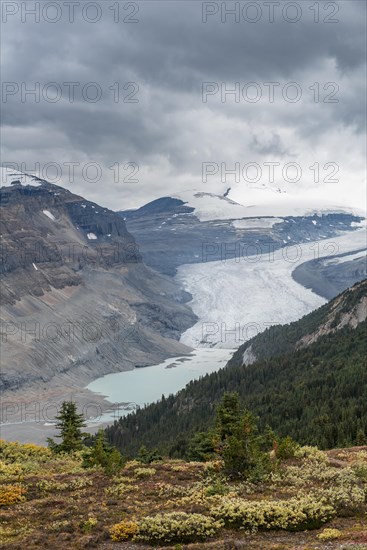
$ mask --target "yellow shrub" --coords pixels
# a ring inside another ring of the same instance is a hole
[[[309,446],[303,446],[296,449],[294,454],[295,458],[299,458],[300,459],[305,458],[317,462],[325,463],[328,462],[328,458],[325,452],[321,451],[317,447]]]
[[[143,468],[136,468],[134,472],[134,475],[138,478],[142,478],[149,477],[153,476],[156,472],[156,469],[152,468],[145,468],[141,467]]]
[[[175,485],[168,483],[161,482],[156,484],[156,487],[158,494],[159,497],[170,498],[180,497],[188,494],[188,488],[179,485]]]
[[[122,475],[120,476],[114,476],[112,479],[113,482],[117,484],[122,483],[135,483],[136,481],[136,479],[134,477]]]
[[[140,540],[145,542],[158,543],[185,542],[200,540],[204,540],[209,537],[214,536],[218,530],[222,527],[223,523],[212,518],[201,514],[189,514],[182,512],[173,512],[165,514],[160,514],[153,517],[146,517],[139,521],[138,526],[138,533],[135,537],[135,540]]]
[[[118,483],[120,484],[110,486],[105,489],[105,494],[109,496],[112,496],[119,497],[127,493],[134,491],[134,486],[130,485],[127,485],[123,483]]]
[[[14,463],[9,464],[4,461],[0,461],[0,480],[2,481],[11,480],[15,478],[19,480],[24,477],[23,476],[23,469],[21,464],[16,462]]]
[[[98,522],[97,518],[90,516],[87,520],[83,522],[81,528],[82,526],[83,531],[87,533],[91,532]]]
[[[22,444],[15,442],[10,442],[0,439],[0,458],[8,463],[13,462],[19,462],[26,461],[30,459],[34,459],[40,462],[44,462],[50,459],[52,455],[51,451],[49,448],[36,445],[32,444]]]
[[[338,538],[342,535],[341,531],[337,529],[330,528],[326,528],[316,537],[320,540],[330,540]]]
[[[18,485],[8,485],[0,487],[0,506],[7,506],[16,504],[25,501],[25,496],[26,490],[22,487]]]
[[[110,535],[112,540],[116,542],[126,541],[133,538],[138,532],[138,526],[136,522],[124,520],[119,523],[114,525],[110,530]]]
[[[226,525],[238,527],[250,531],[255,531],[259,529],[266,530],[305,530],[318,528],[329,520],[335,516],[335,509],[329,504],[310,495],[304,496],[300,495],[286,501],[265,500],[261,501],[250,501],[240,498],[235,498],[232,496],[222,496],[219,501],[211,510],[211,514],[217,519],[221,519],[225,521]]]
[[[128,471],[137,467],[141,466],[141,462],[140,462],[136,460],[131,460],[126,463],[123,469]]]
[[[71,524],[72,523],[68,520],[59,520],[51,523],[46,527],[49,531],[56,532],[61,532],[69,529]]]
[[[44,479],[40,481],[36,484],[37,488],[44,493],[49,493],[66,490],[68,488],[68,484],[65,482],[60,482],[53,480]]]
[[[35,484],[37,488],[44,493],[50,493],[60,491],[65,491],[67,490],[72,491],[82,489],[93,484],[92,480],[85,476],[73,479],[69,481],[61,482],[53,479],[49,479],[45,478]]]

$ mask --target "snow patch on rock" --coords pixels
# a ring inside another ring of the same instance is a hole
[[[49,211],[47,210],[43,210],[43,212],[47,217],[53,221],[57,220],[56,219],[54,215]]]

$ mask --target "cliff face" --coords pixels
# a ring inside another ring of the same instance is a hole
[[[85,266],[103,267],[107,268],[142,262],[134,240],[127,230],[123,220],[115,213],[83,199],[62,188],[42,181],[38,187],[25,186],[18,184],[0,189],[1,243],[2,303],[13,303],[22,296],[30,294],[38,296],[52,287],[59,288],[81,284],[82,278],[79,272]]]
[[[103,374],[156,363],[169,356],[185,353],[189,350],[178,341],[181,332],[191,326],[195,318],[172,279],[159,274],[144,265],[136,243],[128,231],[121,216],[62,188],[34,178],[28,184],[13,178],[14,183],[8,182],[0,189],[1,247],[1,319],[2,367],[0,385],[7,392],[29,389],[50,391],[55,386],[78,387]]]

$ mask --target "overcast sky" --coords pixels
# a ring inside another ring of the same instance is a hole
[[[316,202],[325,196],[340,204],[365,207],[365,165],[366,5],[364,1],[318,2],[303,0],[296,2],[226,2],[225,6],[237,9],[236,14],[224,13],[221,2],[179,1],[113,2],[58,2],[40,2],[39,22],[18,3],[3,0],[2,5],[2,163],[24,163],[22,168],[30,172],[40,163],[41,174],[57,181],[60,174],[47,163],[60,165],[65,186],[77,193],[116,210],[139,206],[155,198],[192,188],[220,193],[232,186],[231,197],[246,203],[247,188],[255,186],[278,187],[296,195],[307,190]],[[74,181],[69,180],[71,162],[76,163]],[[237,177],[221,172],[237,167]],[[38,87],[37,96],[24,93]],[[209,175],[203,182],[203,162]],[[268,163],[274,163],[274,179]],[[37,4],[27,0],[28,9]],[[237,94],[224,94],[231,89]],[[99,175],[93,165],[100,166]]]

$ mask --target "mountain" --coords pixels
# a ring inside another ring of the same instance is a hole
[[[267,267],[262,262],[255,270],[250,262],[246,271],[236,269],[238,253],[250,258],[254,252],[265,253],[271,249],[279,252],[299,243],[307,244],[311,251],[302,258],[303,262],[313,257],[313,243],[321,239],[346,239],[348,245],[332,256],[332,265],[320,264],[320,276],[310,282],[311,289],[324,278],[324,270],[330,271],[329,278],[334,284],[336,269],[344,270],[339,282],[330,287],[333,293],[365,275],[365,267],[350,268],[363,260],[362,253],[362,216],[350,211],[303,211],[296,208],[292,215],[284,217],[264,215],[257,208],[254,217],[247,217],[254,208],[237,204],[226,195],[187,191],[179,196],[161,198],[138,209],[116,213],[35,176],[2,168],[0,197],[1,203],[1,327],[3,371],[0,380],[5,397],[31,407],[52,400],[58,402],[66,393],[85,404],[91,400],[106,407],[102,397],[90,394],[82,388],[92,380],[105,374],[159,363],[168,357],[186,354],[202,340],[202,328],[209,311],[222,317],[233,303],[238,305],[232,316],[234,320],[245,312],[251,320],[257,318],[263,306],[256,298],[267,296],[256,275]],[[277,323],[296,319],[322,303],[323,299],[310,292],[294,300],[290,313],[285,306],[284,293],[290,298],[289,285],[277,290],[271,321]],[[28,418],[21,407],[15,406],[7,421]],[[266,289],[274,296],[274,287],[286,276],[272,273],[272,286]],[[231,283],[226,285],[231,292],[227,295],[216,283],[220,276]],[[203,298],[204,317],[194,306],[208,290],[210,295]],[[228,271],[222,273],[218,269],[227,258],[226,268],[235,276],[230,280]],[[238,295],[246,282],[246,291],[240,300]],[[195,285],[193,289],[185,283],[185,277]],[[327,247],[323,260],[330,261]],[[299,294],[303,287],[296,285],[295,292]],[[302,270],[299,275],[302,284],[305,276]],[[198,274],[192,273],[189,268],[198,268]],[[249,308],[251,294],[254,308]],[[206,307],[206,298],[213,305]],[[313,266],[308,271],[317,274]],[[262,283],[270,280],[267,274]]]
[[[56,401],[67,394],[89,401],[92,395],[82,389],[86,383],[104,374],[154,364],[170,356],[187,353],[189,349],[178,341],[182,332],[194,323],[195,317],[185,303],[187,298],[174,281],[145,265],[133,236],[128,232],[121,216],[60,187],[31,175],[3,169],[1,175],[2,186],[0,190],[1,236],[1,316],[2,368],[0,383],[4,398],[12,403],[23,403],[31,409],[49,400]],[[14,407],[10,420],[25,419],[20,407]]]
[[[209,428],[213,421],[215,407],[225,391],[237,391],[248,408],[259,416],[260,428],[268,425],[280,435],[290,435],[301,443],[315,444],[328,448],[355,443],[359,437],[367,435],[367,374],[366,367],[367,345],[367,280],[364,280],[312,313],[291,324],[272,327],[242,345],[224,368],[187,385],[185,389],[120,420],[108,428],[106,432],[110,440],[126,452],[133,454],[144,444],[148,447],[157,447],[163,452],[176,456],[184,456],[188,448],[188,443],[192,434]]]
[[[318,208],[290,203],[279,211],[275,202],[273,207],[250,204],[246,206],[234,202],[226,194],[218,195],[192,190],[179,195],[163,197],[153,201],[136,210],[120,211],[121,216],[125,219],[128,230],[133,234],[146,264],[163,273],[173,276],[181,265],[225,261],[232,259],[236,260],[293,246],[302,243],[311,243],[322,240],[335,238],[345,233],[361,229],[365,224],[364,214],[346,208],[326,206]],[[343,258],[343,263],[329,264],[325,270],[321,263],[316,270],[314,265],[297,270],[297,276],[300,282],[325,298],[330,299],[349,286],[367,276],[366,263],[363,259]],[[335,251],[330,252],[334,260],[337,255]],[[277,197],[279,193],[273,192],[271,197]]]

